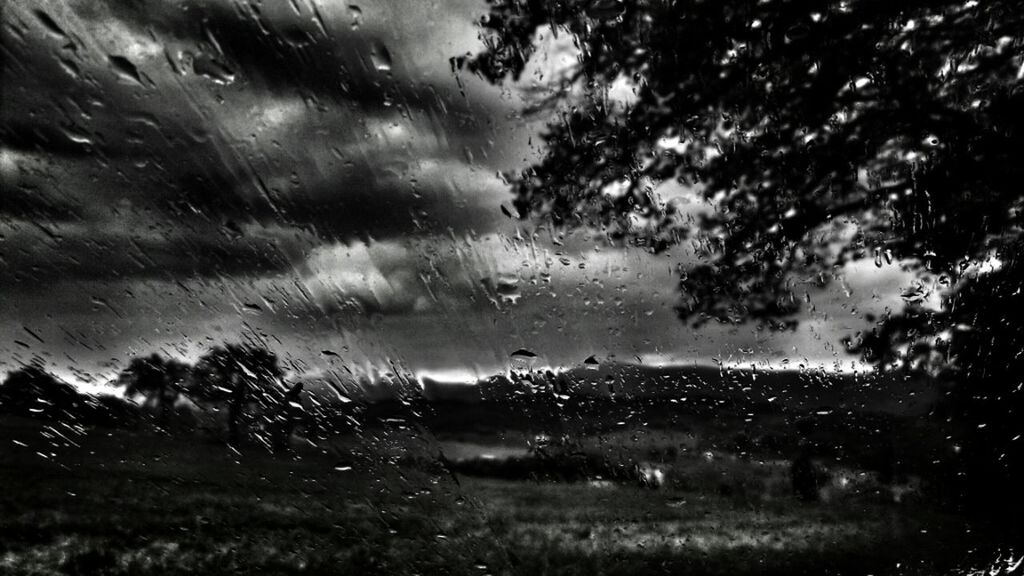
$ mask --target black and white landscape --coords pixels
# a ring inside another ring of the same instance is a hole
[[[18,574],[1024,574],[1024,321],[1024,186],[1024,11],[1013,0],[902,2],[867,0],[469,0],[342,2],[323,0],[44,0],[3,4],[0,20],[0,573]]]

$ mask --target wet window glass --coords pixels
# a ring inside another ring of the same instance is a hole
[[[43,0],[7,3],[0,13],[0,568],[3,574],[810,574],[1024,574],[1024,262],[1024,10],[1013,0],[878,2],[870,0],[465,0],[342,2],[319,0]]]

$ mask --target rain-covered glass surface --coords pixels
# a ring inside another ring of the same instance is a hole
[[[42,0],[4,3],[0,20],[0,573],[9,574],[992,574],[1023,574],[1024,344],[1021,217],[1024,204],[1024,12],[1016,1],[734,0],[472,0],[340,2],[321,0]]]

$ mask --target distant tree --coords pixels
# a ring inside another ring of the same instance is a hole
[[[125,387],[124,397],[130,398],[141,395],[146,399],[147,404],[159,410],[160,425],[166,428],[171,411],[185,389],[190,375],[191,367],[184,363],[173,359],[168,359],[155,353],[143,358],[133,358],[117,380]]]
[[[279,406],[282,393],[281,378],[283,374],[277,355],[268,349],[247,344],[229,344],[212,348],[195,365],[193,383],[188,393],[196,399],[226,404],[228,414],[228,439],[230,444],[237,445],[241,440],[246,416],[245,411],[250,404],[260,405],[265,411]]]
[[[882,362],[894,362],[932,372],[949,384],[934,413],[947,425],[951,444],[941,458],[948,466],[942,471],[953,480],[957,496],[969,504],[982,504],[984,509],[1016,514],[1024,510],[1024,495],[1019,487],[1024,478],[1024,325],[1020,311],[1024,309],[1024,264],[1021,260],[1024,245],[1017,244],[1017,254],[1007,255],[996,270],[970,276],[944,295],[942,310],[909,309],[900,315],[879,323],[878,328],[857,341],[855,348]]]
[[[564,227],[592,226],[611,237],[658,253],[686,240],[695,248],[700,263],[681,271],[679,316],[688,323],[757,321],[774,328],[792,328],[807,286],[822,286],[846,263],[867,257],[880,267],[894,262],[919,276],[920,286],[902,293],[907,307],[878,320],[874,330],[850,338],[849,347],[886,368],[901,367],[942,374],[955,384],[944,410],[965,463],[956,475],[969,478],[964,489],[978,495],[1021,481],[1024,390],[1021,255],[1024,196],[1024,13],[1018,1],[749,0],[490,0],[491,10],[483,22],[484,52],[454,62],[496,83],[523,74],[540,33],[570,35],[579,51],[577,64],[554,84],[539,87],[538,109],[563,108],[546,129],[544,158],[514,179],[515,204],[521,217],[532,215]],[[674,179],[709,204],[703,214],[655,197],[655,186]],[[634,91],[633,102],[616,103],[608,94],[615,82]],[[930,289],[945,293],[940,311],[925,306]],[[1014,497],[1020,511],[1019,489],[992,498]]]
[[[64,418],[75,419],[79,418],[85,405],[84,400],[72,386],[63,382],[45,370],[40,363],[34,362],[27,366],[11,372],[0,386],[0,412],[16,414],[22,416],[56,419]]]
[[[286,391],[273,395],[276,406],[271,417],[271,447],[274,452],[279,454],[288,452],[290,448],[289,443],[290,438],[296,427],[306,416],[306,412],[300,401],[304,383],[300,382],[293,385]]]

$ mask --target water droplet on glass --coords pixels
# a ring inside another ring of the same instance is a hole
[[[120,77],[140,85],[145,84],[137,67],[128,59],[122,56],[114,55],[109,55],[108,60],[111,66]]]
[[[68,34],[45,12],[41,10],[35,10],[34,14],[39,21],[48,31],[57,36],[66,39]]]
[[[392,57],[387,47],[377,41],[374,45],[371,51],[371,60],[375,69],[380,72],[391,72],[392,68]]]
[[[192,69],[195,74],[209,79],[219,84],[226,85],[233,83],[235,80],[235,73],[228,66],[212,56],[205,54],[197,54],[192,59]]]
[[[348,8],[351,19],[351,27],[354,31],[359,28],[361,24],[362,14],[362,10],[359,6],[355,5],[349,5]]]

